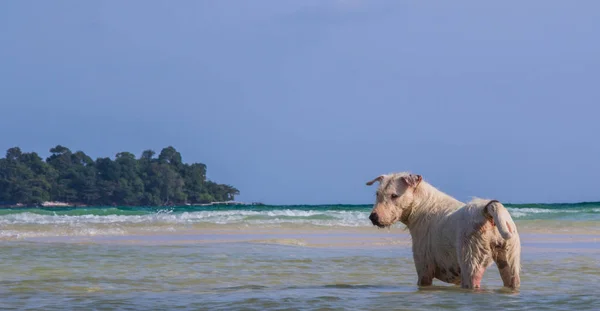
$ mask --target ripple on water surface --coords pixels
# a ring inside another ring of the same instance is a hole
[[[3,242],[0,257],[0,308],[59,310],[70,309],[114,309],[148,310],[152,309],[219,310],[251,308],[265,310],[286,308],[291,309],[400,309],[411,310],[443,308],[448,309],[493,309],[558,310],[571,309],[592,310],[598,305],[600,293],[595,285],[600,284],[599,261],[598,253],[582,254],[574,251],[556,253],[550,250],[523,253],[522,288],[520,292],[504,290],[495,267],[490,268],[484,278],[484,288],[475,293],[441,283],[429,288],[420,289],[415,286],[416,278],[409,247],[379,248],[320,248],[262,243],[195,244],[177,245],[127,245],[17,242]]]

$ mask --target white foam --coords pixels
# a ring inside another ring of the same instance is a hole
[[[578,213],[582,211],[580,210],[551,209],[533,208],[508,208],[508,209],[510,213],[513,218],[517,218],[530,216],[533,214],[546,214],[567,213]]]
[[[292,223],[303,224],[350,226],[365,226],[370,225],[367,212],[351,211],[334,211],[298,210],[287,209],[283,210],[260,211],[242,210],[212,211],[206,211],[175,213],[167,212],[143,215],[79,215],[75,216],[67,215],[44,215],[27,212],[0,216],[0,225],[57,225],[76,226],[84,224],[158,224],[162,223],[171,224],[183,224],[206,223],[225,224],[244,223],[257,225],[262,224]]]
[[[85,237],[115,235],[126,235],[127,231],[120,228],[101,228],[88,227],[84,228],[64,228],[56,229],[48,228],[48,230],[26,230],[21,229],[5,230],[0,231],[0,240],[14,240],[37,237],[73,236],[83,236]]]
[[[77,215],[41,214],[30,212],[23,212],[0,215],[0,238],[28,237],[41,236],[71,236],[122,235],[143,231],[153,231],[157,232],[174,231],[189,228],[189,226],[216,225],[267,226],[305,225],[335,227],[373,227],[368,218],[370,211],[314,209],[310,210],[288,208],[276,210],[245,210],[235,209],[215,211],[197,211],[177,213],[167,210],[141,215],[120,215],[116,214],[106,215]],[[578,213],[583,211],[578,209],[567,210],[534,208],[509,208],[512,217],[516,219],[538,215],[564,213]],[[593,213],[600,213],[600,208],[594,208]]]

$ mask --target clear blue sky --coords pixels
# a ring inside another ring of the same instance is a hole
[[[410,1],[322,0],[305,1],[12,1],[0,2],[0,150],[15,146],[47,156],[49,147],[59,144],[87,153],[94,158],[128,150],[138,155],[145,149],[158,150],[171,144],[180,151],[186,161],[207,163],[209,178],[236,186],[242,191],[241,200],[271,203],[372,203],[374,190],[363,183],[381,173],[408,170],[418,173],[437,187],[466,201],[471,195],[496,198],[506,202],[564,202],[600,200],[600,1],[591,1]]]

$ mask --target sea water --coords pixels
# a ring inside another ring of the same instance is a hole
[[[368,221],[371,206],[216,206],[206,207],[138,208],[116,207],[0,209],[0,310],[334,310],[417,310],[446,309],[469,310],[495,309],[554,310],[594,310],[600,303],[600,203],[581,204],[508,206],[518,226],[523,246],[521,288],[518,292],[504,289],[495,265],[489,268],[484,277],[481,290],[469,291],[437,281],[429,288],[418,288],[410,246],[412,241],[402,225],[396,225],[388,230],[375,229]]]

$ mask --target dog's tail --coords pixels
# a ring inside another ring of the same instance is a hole
[[[484,213],[491,218],[492,218],[500,233],[502,237],[506,240],[510,240],[517,231],[516,226],[513,220],[508,211],[499,201],[495,200],[491,200],[484,208]]]

